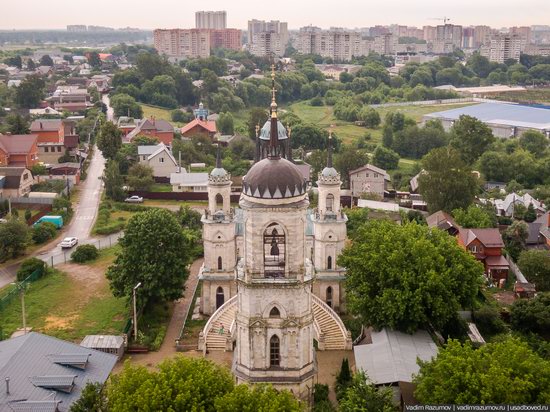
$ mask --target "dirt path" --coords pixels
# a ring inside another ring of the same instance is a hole
[[[131,355],[131,363],[138,364],[150,367],[154,367],[165,359],[176,355],[175,341],[180,335],[181,329],[186,315],[193,301],[193,293],[198,282],[198,273],[203,263],[203,259],[198,259],[190,266],[190,273],[185,285],[184,297],[175,302],[172,317],[168,326],[165,338],[159,350],[155,352],[150,352],[146,354],[135,354]],[[118,363],[115,372],[122,367],[122,363]],[[202,355],[198,351],[197,356]],[[193,354],[196,352],[190,352]]]

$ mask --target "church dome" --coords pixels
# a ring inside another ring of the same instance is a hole
[[[227,171],[224,168],[220,168],[216,167],[211,171],[210,176],[215,177],[224,177],[228,175]]]
[[[291,162],[282,158],[265,158],[253,166],[243,178],[243,190],[246,195],[256,198],[269,199],[275,199],[290,198],[302,195],[306,193],[306,183],[304,178],[296,166]]]
[[[268,120],[261,129],[259,137],[262,140],[270,140],[271,130],[271,122],[272,121]],[[278,140],[283,140],[288,139],[286,128],[284,126],[280,121],[277,121],[277,130]]]
[[[338,173],[336,169],[332,167],[326,167],[322,170],[321,175],[323,177],[338,177]]]

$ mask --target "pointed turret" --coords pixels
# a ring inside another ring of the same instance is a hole
[[[329,129],[328,146],[327,164],[326,166],[319,175],[320,182],[325,183],[329,183],[333,184],[336,183],[340,183],[340,176],[336,169],[333,167],[332,152],[332,131]]]
[[[221,146],[218,142],[216,158],[216,163],[215,167],[209,175],[209,179],[210,183],[220,184],[220,183],[224,184],[230,180],[230,176],[228,172],[224,169],[222,165],[221,152]]]

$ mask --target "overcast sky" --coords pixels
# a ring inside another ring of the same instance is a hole
[[[354,28],[376,25],[398,24],[422,26],[439,24],[432,18],[449,17],[454,24],[471,25],[486,24],[496,28],[518,25],[550,24],[550,0],[361,0],[277,0],[273,1],[245,0],[210,0],[202,2],[187,0],[95,0],[91,1],[77,0],[56,0],[52,1],[36,0],[17,1],[1,0],[6,3],[0,7],[0,29],[63,28],[68,24],[100,25],[113,27],[166,28],[194,28],[194,11],[203,10],[201,4],[209,10],[226,10],[228,14],[228,27],[246,28],[247,19],[276,19],[288,22],[291,30],[310,24],[326,28],[333,26]]]

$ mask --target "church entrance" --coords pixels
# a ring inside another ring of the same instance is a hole
[[[265,277],[270,277],[275,278],[280,277],[284,277],[285,273],[285,269],[286,237],[282,226],[277,223],[271,223],[266,229],[263,236],[264,242],[264,271]]]
[[[222,287],[218,287],[216,293],[216,310],[224,304],[224,292]]]

